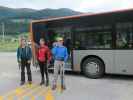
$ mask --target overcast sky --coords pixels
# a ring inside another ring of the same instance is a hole
[[[69,8],[77,11],[84,12],[98,12],[109,11],[123,9],[133,8],[133,0],[0,0],[0,5],[3,6],[15,8],[29,8],[38,9],[51,8],[55,9],[60,8]]]

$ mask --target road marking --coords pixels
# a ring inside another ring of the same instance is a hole
[[[46,94],[45,99],[46,100],[54,100],[54,98],[52,94],[52,90],[49,88]]]
[[[22,89],[22,90],[18,88],[18,90],[16,90],[17,99],[18,98],[20,99],[18,100],[22,100],[21,96],[26,94],[27,92],[36,87],[37,87],[37,85],[31,84],[32,85],[27,85],[25,89]]]
[[[22,100],[24,100],[22,99],[26,96],[28,96],[28,94],[32,91],[33,91],[38,88],[38,85],[32,85],[27,87],[29,88],[23,91],[25,92],[21,93],[21,95],[18,95],[18,99],[19,98]]]
[[[17,95],[21,95],[24,91],[25,90],[18,88],[18,90],[17,88],[15,92],[16,94]]]
[[[47,88],[43,86],[42,87],[41,91],[37,92],[36,94],[37,96],[41,96],[41,94],[45,94],[46,91],[47,93]]]
[[[23,89],[26,88],[27,84],[24,85],[19,87],[17,87],[17,88],[12,90],[13,91],[6,92],[8,93],[3,94],[3,97],[7,97],[9,95],[13,94],[16,90],[18,88]]]
[[[0,100],[14,100],[14,98],[17,98],[17,100],[25,100],[26,97],[28,97],[31,99],[29,100],[34,100],[40,97],[42,97],[46,100],[54,100],[54,97],[51,89],[49,85],[49,87],[41,86],[35,84],[29,85],[28,84],[21,86],[16,88],[16,89],[13,90],[8,92],[9,93],[2,95],[4,96],[0,96]]]
[[[3,96],[0,96],[0,100],[3,100]]]
[[[6,98],[9,98],[6,100],[13,100],[13,98],[14,97],[10,96]]]
[[[63,91],[62,87],[59,83],[57,86],[57,92],[62,93]]]
[[[21,95],[26,93],[26,91],[27,91],[31,88],[35,87],[37,85],[30,85],[28,84],[23,87],[19,87],[14,90],[8,97],[8,98],[11,98],[16,97],[20,99],[18,100],[22,100],[20,97]],[[9,99],[9,100],[10,100],[11,99]],[[12,100],[13,100],[13,99],[12,98]]]
[[[33,93],[34,94],[36,95],[40,90],[41,92],[42,88],[43,87],[39,86],[37,87],[26,93],[27,94],[20,97],[23,99],[27,96],[32,97],[33,97]]]
[[[24,85],[15,89],[15,90],[10,91],[7,95],[4,95],[4,98],[8,98],[8,100],[14,100],[12,98],[16,96],[17,98],[18,96],[19,100],[23,100],[19,97],[21,97],[21,95],[25,95],[29,90],[37,86],[38,85],[31,85],[27,84],[25,85]]]
[[[35,100],[35,97],[33,96],[32,95],[31,100]]]
[[[19,96],[23,91],[24,93],[24,89],[25,91],[29,89],[27,88],[30,87],[29,84],[25,84],[25,85],[18,87],[15,89],[11,91],[10,91],[4,95],[3,96],[4,98],[11,98],[15,96]],[[33,84],[32,86],[34,86]],[[9,99],[9,100],[10,100],[11,99]]]

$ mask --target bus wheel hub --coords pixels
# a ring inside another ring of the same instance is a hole
[[[86,66],[86,71],[88,71],[90,73],[94,74],[98,72],[99,72],[99,65],[97,63],[93,62],[89,62]]]

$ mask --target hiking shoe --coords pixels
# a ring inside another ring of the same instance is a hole
[[[64,85],[63,85],[60,87],[64,90],[66,90],[66,86]]]
[[[23,80],[20,84],[20,85],[24,85],[25,83]]]
[[[52,90],[55,90],[56,89],[56,85],[53,85],[52,88]]]
[[[41,80],[40,85],[42,85],[46,82],[42,81]]]
[[[32,83],[32,81],[27,82],[29,83],[30,86]]]
[[[47,80],[46,83],[46,87],[50,86],[49,85],[49,80]]]

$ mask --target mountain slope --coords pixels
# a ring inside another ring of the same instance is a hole
[[[58,9],[47,9],[37,10],[25,8],[17,9],[9,8],[0,6],[0,19],[5,19],[9,18],[10,19],[14,18],[18,19],[21,18],[26,19],[24,18],[29,19],[27,18],[32,19],[36,19],[45,18],[54,17],[58,17],[67,16],[80,14],[80,12],[72,11],[74,10],[64,8]]]
[[[27,8],[23,8],[17,9],[5,7],[0,6],[0,26],[1,28],[1,23],[4,23],[5,25],[6,34],[14,34],[18,33],[19,34],[24,32],[28,32],[29,30],[29,23],[31,20],[40,19],[51,18],[55,17],[59,17],[68,16],[81,14],[80,12],[72,11],[74,10],[64,8],[58,9],[48,9],[36,10]],[[0,34],[2,34],[2,30],[0,28]]]

